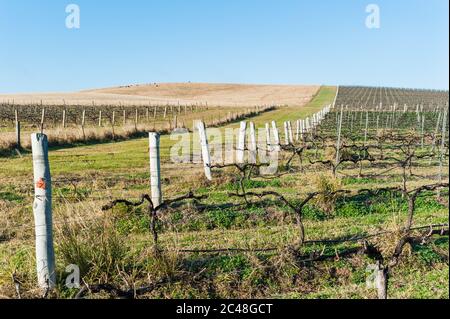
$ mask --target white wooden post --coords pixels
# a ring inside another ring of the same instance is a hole
[[[369,114],[367,110],[366,113],[366,122],[365,126],[364,141],[364,145],[366,145],[367,141],[368,132],[369,118]]]
[[[337,98],[339,94],[339,86],[337,86],[337,89],[335,97],[333,102],[332,107],[334,109],[336,105]]]
[[[293,133],[293,131],[292,126],[290,121],[287,122],[288,128],[288,132],[289,142],[290,144],[294,144]]]
[[[62,118],[62,127],[65,128],[66,126],[66,111],[64,108]]]
[[[434,136],[433,139],[433,143],[432,152],[434,152],[436,147],[436,142],[437,136],[439,132],[440,124],[441,117],[442,115],[441,111],[439,111],[436,125],[435,130]],[[430,163],[431,161],[433,159],[430,159]]]
[[[445,109],[444,111],[442,127],[441,144],[440,151],[439,170],[439,183],[442,183],[443,175],[443,164],[445,157],[445,145],[446,135],[447,123],[448,109]],[[440,196],[440,191],[438,192],[439,196]]]
[[[16,138],[16,148],[20,150],[21,148],[21,130],[19,118],[18,114],[18,110],[16,108],[15,113],[15,120]]]
[[[300,140],[303,141],[304,137],[305,124],[304,120],[300,120]]]
[[[43,133],[45,121],[45,108],[42,108],[41,119],[40,127],[41,131],[41,133]],[[41,103],[42,105],[42,100]]]
[[[237,164],[244,164],[245,160],[245,145],[246,131],[247,123],[243,120],[240,124],[239,134],[238,139],[237,151],[236,158]]]
[[[86,140],[84,125],[85,127],[85,117],[86,113],[85,109],[83,109],[82,114],[81,127],[83,135],[83,140]]]
[[[341,109],[341,113],[339,122],[338,131],[337,141],[336,150],[336,159],[335,164],[338,165],[340,158],[340,152],[341,140],[341,136],[343,117],[343,106]]]
[[[423,150],[424,146],[424,135],[425,131],[424,133],[425,127],[425,114],[422,114],[421,129],[421,147]]]
[[[178,127],[178,119],[177,115],[175,115],[173,121],[173,125],[175,131]]]
[[[200,120],[197,124],[197,128],[199,132],[200,141],[201,145],[202,152],[202,156],[204,167],[205,175],[207,179],[211,181],[212,180],[211,167],[211,161],[208,142],[205,126],[204,122]]]
[[[134,123],[135,129],[136,132],[138,128],[137,129],[139,119],[139,115],[137,107],[135,110],[135,121]]]
[[[162,204],[161,178],[160,155],[160,137],[159,133],[151,132],[150,131],[149,136],[150,173],[151,198],[153,204],[155,208]]]
[[[420,116],[419,105],[418,104],[416,108],[417,122],[420,127]]]
[[[271,143],[270,125],[269,123],[268,123],[265,124],[266,137],[266,141],[267,151],[271,152],[270,151],[272,150]]]
[[[52,218],[52,190],[50,169],[48,155],[48,140],[46,135],[39,133],[31,135],[32,153],[33,160],[35,196],[34,200],[33,209],[35,225],[36,251],[36,262],[38,281],[39,287],[43,289],[51,289],[55,287],[56,283],[54,250],[53,243]]]
[[[289,130],[288,126],[288,122],[284,122],[284,129],[285,141],[285,145],[289,145],[289,134],[288,130]]]
[[[250,139],[249,144],[249,163],[252,164],[256,164],[257,162],[257,144],[256,137],[255,126],[253,122],[250,122],[249,125],[250,125],[249,128]]]
[[[111,124],[113,139],[115,139],[115,111],[113,111],[112,114]]]
[[[272,148],[272,150],[274,150],[279,151],[281,147],[280,142],[279,132],[275,121],[272,121],[273,138],[274,144]]]
[[[102,112],[100,109],[99,113],[98,122],[98,126],[101,127],[102,127]]]

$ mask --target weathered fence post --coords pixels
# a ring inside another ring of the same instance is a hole
[[[421,147],[423,150],[424,146],[424,141],[425,135],[424,137],[425,131],[425,114],[422,114],[421,129]]]
[[[336,151],[336,158],[335,165],[338,165],[340,158],[340,154],[341,136],[342,127],[343,117],[343,106],[341,109],[341,113],[339,123],[337,140]]]
[[[332,108],[334,109],[336,105],[336,103],[339,93],[339,86],[337,86],[336,94],[334,100],[332,104]]]
[[[306,131],[306,133],[310,133],[309,132],[311,128],[310,119],[308,116],[305,121],[306,125],[305,123]]]
[[[273,150],[278,151],[281,149],[279,134],[279,132],[275,121],[272,121],[273,136],[274,144],[272,148]]]
[[[305,127],[305,122],[304,120],[300,120],[300,139],[303,143],[304,139]]]
[[[199,132],[202,154],[203,161],[205,174],[206,178],[211,181],[212,180],[211,167],[211,161],[208,142],[205,125],[203,121],[199,121],[197,124],[197,128]]]
[[[86,111],[87,110],[83,109],[82,114],[81,129],[82,127],[83,140],[86,141],[85,128],[84,130],[85,125],[85,121]]]
[[[102,112],[100,109],[99,113],[98,122],[98,126],[101,127],[102,127]]]
[[[436,125],[435,130],[435,132],[433,138],[433,143],[432,152],[434,152],[436,147],[436,142],[437,136],[439,132],[440,124],[442,113],[443,112],[439,111]],[[431,163],[431,158],[430,161]]]
[[[42,135],[44,130],[45,116],[45,108],[42,108],[41,120],[40,127],[41,133]],[[41,102],[42,104],[42,101]]]
[[[442,127],[441,144],[440,150],[439,167],[439,183],[442,183],[443,175],[443,164],[445,156],[445,145],[446,135],[447,123],[448,109],[445,109],[444,111]],[[438,197],[442,196],[441,195],[440,190],[438,190]]]
[[[18,114],[18,110],[16,108],[15,113],[15,120],[16,138],[16,147],[19,151],[21,148],[21,131],[19,118]]]
[[[64,108],[62,115],[62,127],[65,128],[66,126],[66,111]]]
[[[243,120],[240,124],[239,134],[238,139],[237,151],[236,158],[237,164],[244,164],[245,158],[245,147],[246,131],[247,123]]]
[[[289,145],[290,144],[289,139],[289,131],[288,122],[284,122],[284,126],[285,138],[285,145]]]
[[[293,131],[292,126],[290,121],[287,122],[288,127],[288,131],[289,135],[288,134],[289,139],[289,143],[292,144],[294,144],[293,133]]]
[[[52,221],[52,190],[50,169],[48,157],[48,142],[46,134],[31,134],[31,138],[34,175],[34,183],[35,195],[33,207],[35,226],[36,248],[36,262],[38,281],[39,286],[44,289],[50,289],[54,288],[56,284],[54,251],[53,244]]]
[[[161,178],[160,152],[160,137],[159,133],[150,132],[149,135],[150,174],[151,197],[154,208],[159,207],[162,203]]]
[[[173,121],[173,126],[175,130],[178,128],[178,117],[179,116],[175,115]]]
[[[252,164],[256,164],[257,162],[257,144],[256,137],[255,126],[253,122],[250,122],[249,125],[249,134],[250,139],[248,149],[249,147],[249,163]]]
[[[376,286],[378,295],[378,299],[382,300],[386,300],[387,298],[387,286],[388,282],[387,273],[388,275],[387,269],[383,266],[382,266],[380,262],[377,262],[376,271],[376,278],[375,276],[376,282]]]
[[[272,149],[271,142],[270,125],[271,124],[267,123],[265,124],[266,138],[266,142],[267,150],[269,153]]]
[[[112,114],[111,125],[112,129],[113,141],[115,138],[115,111],[113,111]]]
[[[366,121],[365,125],[364,142],[364,146],[366,145],[367,141],[368,134],[369,118],[369,114],[367,110],[366,113]]]
[[[135,110],[135,119],[134,123],[135,127],[135,131],[139,130],[138,129],[137,127],[138,125],[139,115],[137,107]]]

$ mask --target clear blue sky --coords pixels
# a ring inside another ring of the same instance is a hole
[[[449,0],[175,0],[38,0],[0,0],[0,93],[51,91],[69,91],[134,83],[165,82],[206,82],[316,84],[346,84],[449,89]],[[71,3],[79,4],[81,11],[81,27],[78,31],[65,28],[65,6]],[[368,29],[365,25],[366,16],[365,7],[371,3],[377,3],[381,10],[381,29]]]

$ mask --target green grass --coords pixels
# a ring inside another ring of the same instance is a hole
[[[148,298],[375,298],[376,292],[366,287],[366,267],[374,262],[363,256],[338,259],[312,265],[298,262],[284,248],[297,240],[299,232],[293,212],[284,204],[272,198],[254,202],[248,206],[235,206],[244,203],[242,199],[233,198],[227,193],[236,191],[238,184],[229,172],[216,176],[217,181],[210,184],[203,182],[201,165],[173,165],[167,162],[170,146],[176,142],[164,135],[161,140],[163,164],[163,193],[165,198],[171,198],[192,189],[198,194],[209,195],[200,203],[190,202],[182,206],[169,209],[158,217],[159,244],[165,253],[158,257],[153,256],[153,242],[150,230],[150,219],[144,206],[131,209],[121,205],[108,212],[101,212],[101,206],[111,199],[123,198],[136,199],[143,193],[148,193],[148,142],[146,138],[120,142],[65,148],[53,148],[49,154],[54,181],[75,178],[81,181],[74,186],[63,181],[54,185],[54,224],[59,283],[57,297],[68,298],[75,294],[64,287],[64,268],[71,263],[80,264],[85,279],[91,284],[109,282],[124,287],[127,282],[137,287],[168,278],[167,283],[147,294]],[[32,167],[30,153],[22,157],[0,158],[0,181],[6,186],[0,190],[0,269],[0,294],[11,296],[14,292],[10,275],[15,271],[24,283],[25,297],[33,297],[35,275],[33,236],[32,219]],[[304,220],[307,240],[345,237],[396,229],[406,221],[406,202],[399,197],[384,194],[377,197],[351,196],[337,201],[335,209],[330,213],[325,212],[312,202],[305,207]],[[448,250],[448,236],[433,241],[431,245],[414,247],[410,255],[404,258],[393,274],[389,293],[391,298],[448,298],[448,266],[442,253]],[[305,193],[314,189],[316,176],[325,169],[318,167],[307,167],[306,173],[297,173],[270,180],[255,178],[244,183],[246,189],[254,191],[275,190],[283,194],[291,201],[298,204]],[[323,86],[313,100],[304,107],[290,106],[252,118],[259,127],[272,120],[279,122],[307,117],[333,101],[337,89]],[[448,212],[446,206],[432,198],[419,198],[414,225],[428,225],[434,223],[448,223]],[[397,184],[400,179],[393,175],[394,179],[344,178],[343,185],[353,190]],[[237,248],[245,249],[276,248],[280,250],[258,253],[195,254],[179,253],[179,249],[218,249]],[[299,251],[305,255],[322,252],[333,255],[355,246],[355,242],[331,246],[309,245]],[[392,244],[392,236],[373,239],[382,247]],[[1,227],[22,225],[12,238]],[[354,175],[355,169],[349,166],[344,171]],[[225,127],[236,128],[237,122]]]
[[[10,191],[0,191],[0,200],[11,202],[19,203],[23,202],[24,198],[25,197],[19,194],[21,193],[12,190]]]

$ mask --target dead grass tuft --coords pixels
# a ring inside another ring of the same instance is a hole
[[[339,195],[334,193],[342,189],[342,181],[338,178],[334,177],[330,174],[324,174],[320,174],[315,178],[314,183],[316,187],[317,191],[321,193],[314,199],[314,203],[325,212],[330,215],[335,209],[335,205]]]

